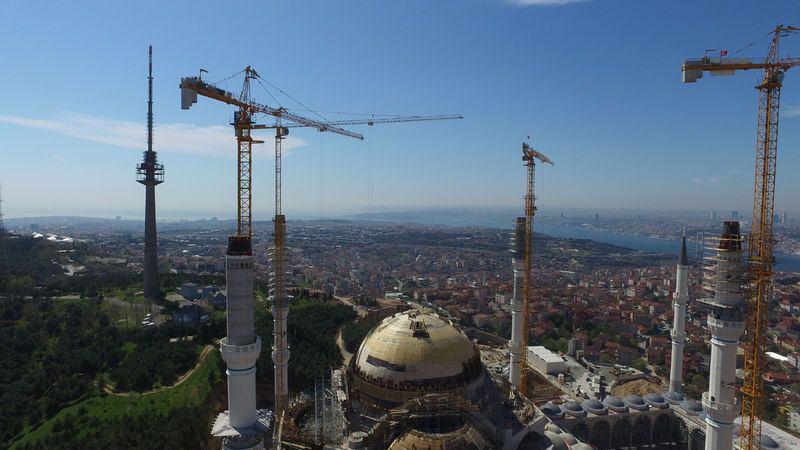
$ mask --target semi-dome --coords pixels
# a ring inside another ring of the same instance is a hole
[[[607,407],[612,411],[620,413],[628,412],[628,408],[617,396],[608,396],[603,400],[603,404]]]
[[[571,450],[595,450],[593,449],[595,448],[588,444],[584,443],[578,443],[576,444],[571,446]]]
[[[646,403],[652,407],[660,409],[668,408],[668,404],[664,397],[658,394],[654,393],[648,393],[642,398]]]
[[[455,429],[442,430],[422,429],[410,428],[393,441],[388,450],[427,449],[480,450],[490,450],[492,447],[482,433],[477,430],[471,423],[462,421]]]
[[[565,442],[567,444],[571,446],[577,444],[577,439],[570,433],[561,433],[560,436]]]
[[[399,403],[421,394],[434,392],[441,393],[467,386],[481,378],[483,371],[479,353],[469,338],[449,321],[433,313],[417,310],[410,310],[387,317],[368,334],[362,343],[354,360],[354,374],[358,379],[358,388],[364,394],[374,399],[391,403]]]
[[[599,401],[595,399],[588,399],[582,402],[582,406],[590,413],[596,415],[608,415],[608,408],[604,404]]]
[[[648,406],[640,396],[633,394],[626,396],[623,399],[624,404],[633,409],[643,411],[648,409]]]
[[[583,417],[587,415],[586,410],[578,403],[573,401],[569,401],[561,405],[561,409],[567,414],[574,417]]]

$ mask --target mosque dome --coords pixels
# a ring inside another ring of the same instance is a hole
[[[618,397],[612,396],[608,396],[603,400],[603,404],[611,410],[615,412],[622,413],[629,411],[627,407]]]
[[[635,410],[643,411],[648,409],[648,406],[640,396],[633,394],[626,396],[623,400],[624,404],[631,408]]]
[[[354,359],[354,370],[361,392],[379,402],[399,403],[424,393],[441,393],[465,387],[482,378],[483,368],[478,351],[469,338],[449,321],[433,313],[417,310],[411,310],[390,316],[377,325],[364,339]]]
[[[683,410],[692,415],[700,415],[704,411],[702,406],[699,402],[691,400],[685,400],[678,405]]]
[[[393,441],[388,450],[428,449],[479,450],[487,450],[493,448],[483,435],[469,421],[456,420],[443,428],[439,426],[429,429],[425,427],[413,427],[408,429]]]
[[[567,414],[574,417],[583,417],[587,415],[586,410],[578,403],[573,401],[569,401],[561,405],[561,409]]]
[[[550,417],[559,417],[563,416],[563,412],[559,406],[553,403],[549,402],[548,403],[540,407],[540,410],[546,415]]]
[[[569,446],[564,440],[561,435],[550,431],[545,431],[544,436],[551,446],[552,450],[569,450]]]
[[[608,415],[608,408],[604,404],[599,401],[595,399],[588,399],[582,402],[582,406],[590,413],[597,415]]]
[[[665,398],[658,394],[654,393],[647,393],[643,398],[644,402],[655,408],[662,409],[667,408],[668,404]]]

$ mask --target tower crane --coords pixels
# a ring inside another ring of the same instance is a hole
[[[274,108],[254,102],[250,95],[250,80],[264,79],[249,65],[244,70],[244,81],[241,93],[237,96],[203,80],[201,76],[182,78],[180,85],[182,96],[182,109],[189,109],[197,100],[197,94],[237,107],[232,124],[236,130],[238,167],[237,186],[238,205],[237,212],[237,234],[229,239],[229,250],[233,242],[238,242],[251,254],[252,221],[251,202],[252,198],[251,189],[252,174],[251,169],[252,145],[264,142],[252,139],[251,130],[264,129],[275,129],[275,167],[274,246],[272,250],[271,297],[273,301],[274,333],[273,359],[275,368],[275,416],[280,418],[288,403],[288,371],[289,349],[286,331],[287,327],[288,311],[285,276],[287,263],[285,241],[286,232],[285,217],[282,213],[282,140],[289,135],[289,128],[302,127],[314,128],[321,132],[330,132],[361,140],[365,139],[361,134],[346,130],[343,126],[442,120],[463,119],[462,115],[401,116],[333,121],[318,121],[294,114],[282,107]],[[255,124],[255,115],[259,113],[274,116],[274,125]]]
[[[522,395],[527,396],[528,373],[527,360],[527,348],[529,341],[529,328],[533,289],[532,270],[532,257],[533,221],[536,209],[535,204],[534,188],[536,160],[552,165],[555,165],[549,158],[531,147],[526,143],[522,143],[523,154],[522,158],[527,168],[527,176],[525,200],[525,247],[523,289],[522,341],[522,347],[519,362],[519,372],[520,376],[519,391]]]
[[[800,64],[800,58],[780,57],[778,51],[781,38],[800,31],[797,27],[779,25],[771,32],[772,38],[767,56],[762,60],[743,58],[724,57],[728,52],[720,52],[720,57],[708,57],[708,51],[703,58],[686,60],[682,65],[683,83],[697,82],[706,71],[712,75],[732,75],[739,70],[763,69],[763,78],[756,88],[759,92],[758,124],[757,131],[753,215],[748,246],[748,262],[749,282],[752,293],[747,305],[746,330],[750,337],[745,349],[741,410],[740,448],[750,450],[760,447],[764,393],[763,379],[768,321],[768,307],[772,283],[773,251],[774,242],[773,223],[780,94],[785,72]]]

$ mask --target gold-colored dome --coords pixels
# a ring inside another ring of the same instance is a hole
[[[433,313],[416,310],[410,310],[386,318],[367,335],[359,349],[356,358],[356,366],[362,378],[376,380],[380,380],[384,383],[400,385],[407,384],[419,385],[428,382],[441,382],[472,379],[479,374],[481,366],[479,354],[470,339],[450,322]]]

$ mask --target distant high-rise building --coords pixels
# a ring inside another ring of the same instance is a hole
[[[600,216],[598,215],[600,214],[595,213],[594,215],[594,219],[595,221],[599,221]]]
[[[735,210],[734,210],[732,211],[731,212],[731,219],[735,221],[739,219],[739,212]]]
[[[788,224],[788,213],[787,211],[783,211],[781,217],[781,223],[784,224]]]
[[[717,214],[715,210],[711,210],[710,213],[710,217],[711,221],[716,221],[717,219]]]

